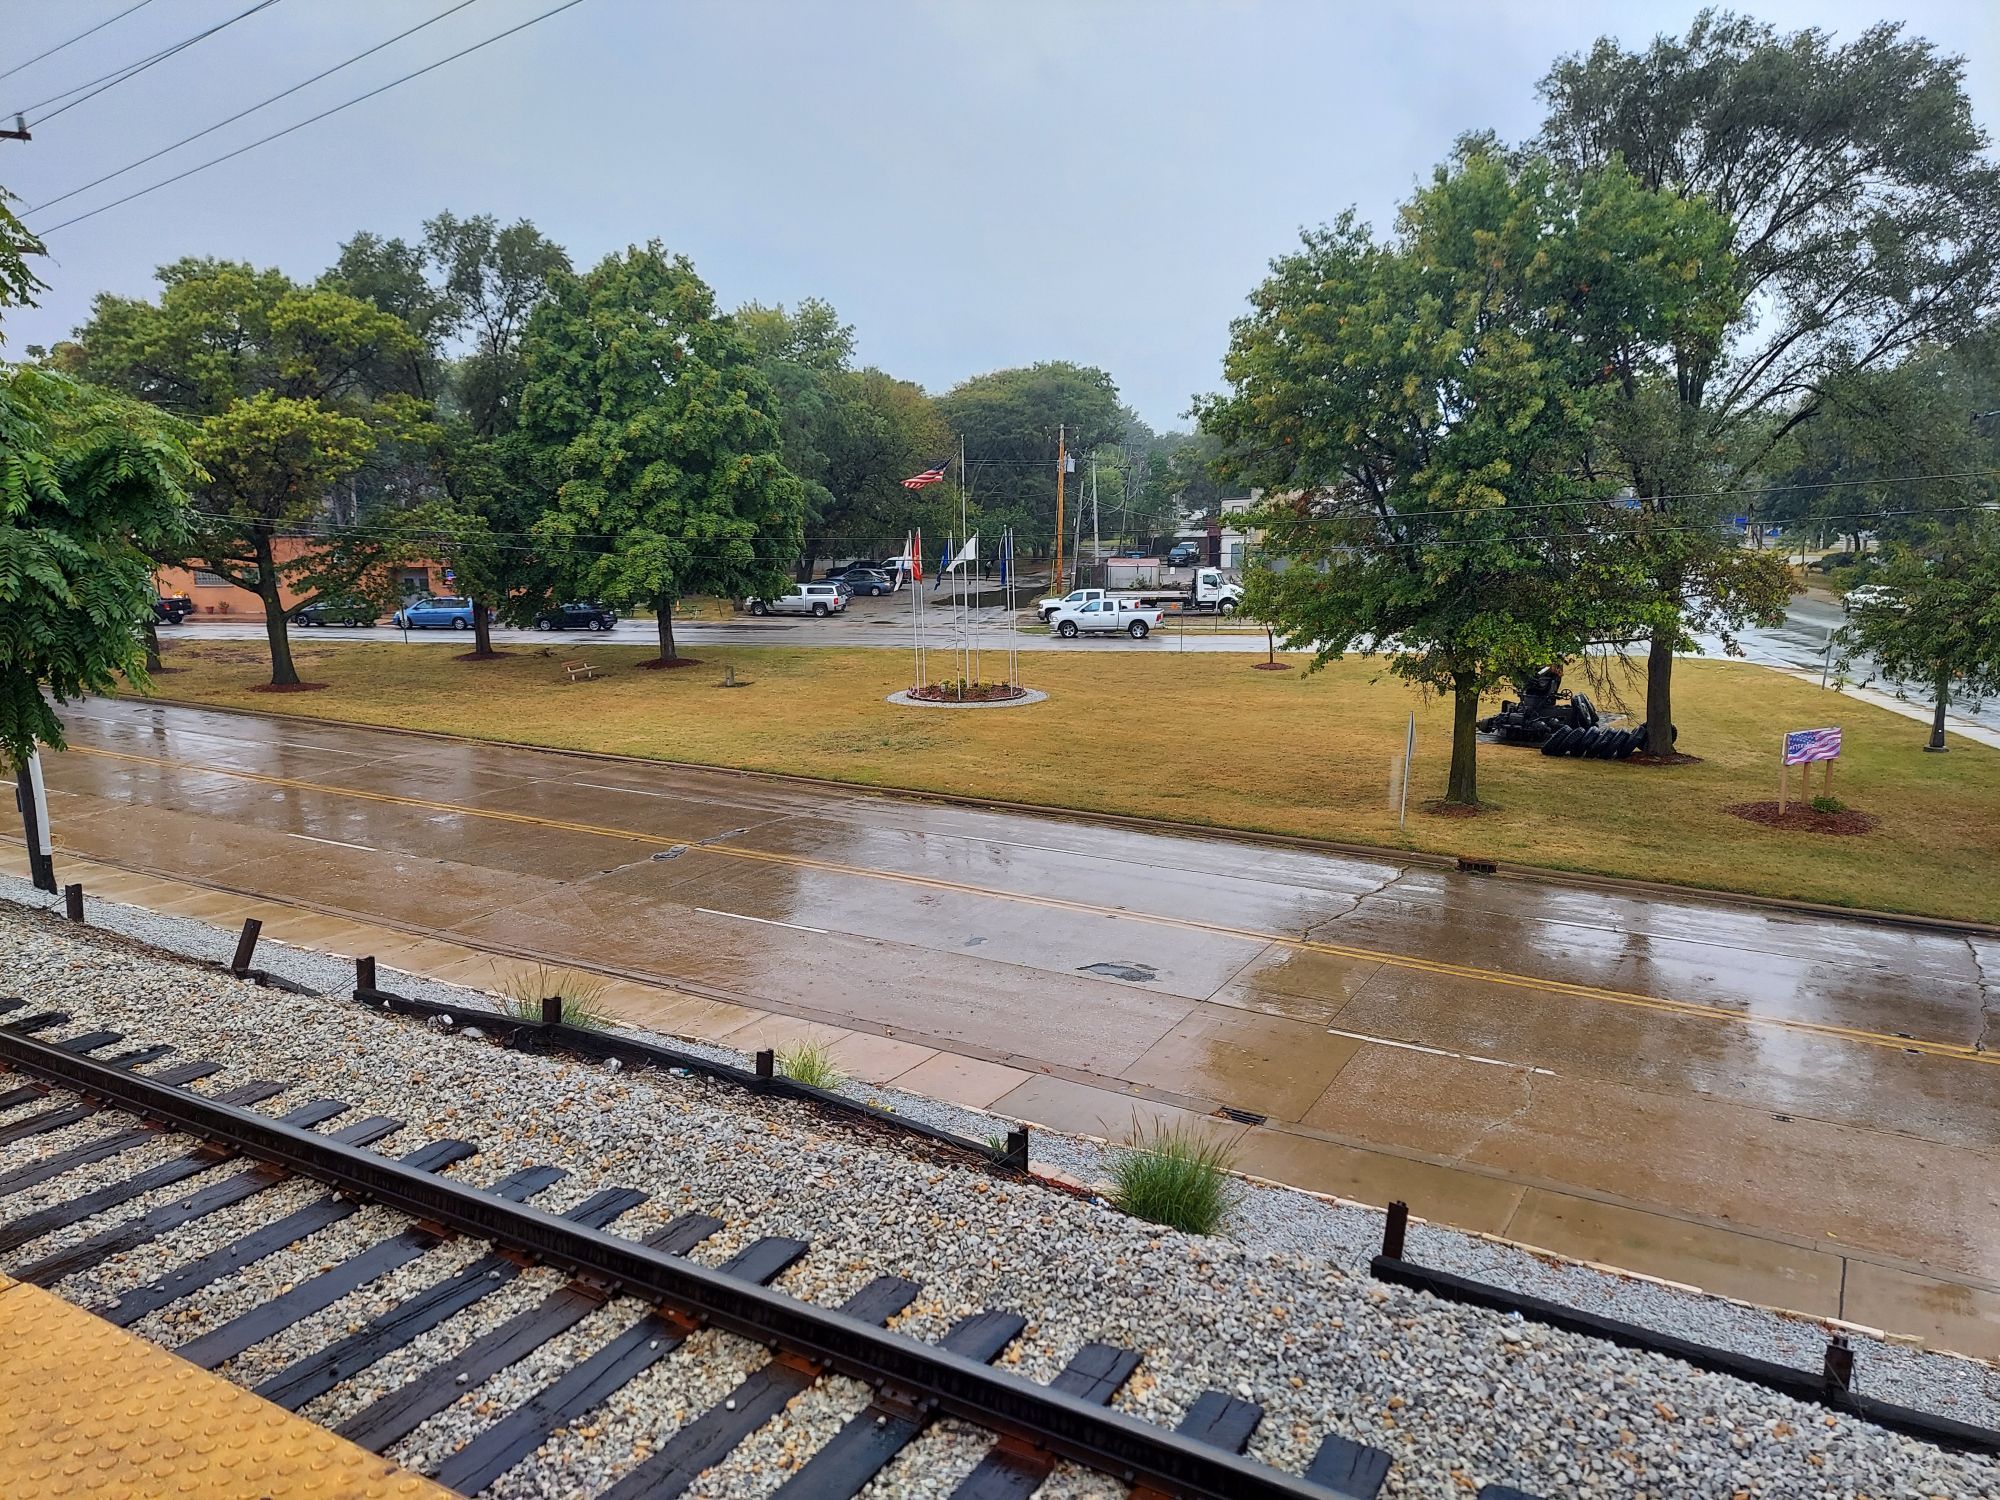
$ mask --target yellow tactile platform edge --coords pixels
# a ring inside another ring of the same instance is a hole
[[[41,1290],[0,1277],[0,1495],[7,1500],[53,1500],[84,1496],[137,1500],[189,1497],[211,1500],[444,1500],[453,1494]]]

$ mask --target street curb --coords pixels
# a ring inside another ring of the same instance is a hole
[[[1454,855],[1076,808],[919,789],[876,786],[832,778],[552,746],[437,731],[120,692],[109,696],[124,701],[232,714],[276,722],[300,722],[322,727],[369,730],[449,743],[523,749],[599,762],[720,774],[892,800],[1042,816],[1055,815],[1102,826],[1216,841],[1228,841],[1446,870],[1457,870],[1465,860]],[[1845,906],[1692,885],[1570,871],[1509,861],[1478,861],[1480,874],[1562,887],[1698,900],[1720,905],[1746,906],[1804,916],[1838,918],[1894,928],[2000,939],[2000,924]]]

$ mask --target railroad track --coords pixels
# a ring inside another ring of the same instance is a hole
[[[923,1289],[903,1277],[877,1276],[835,1310],[795,1300],[769,1285],[812,1249],[791,1237],[754,1240],[716,1269],[686,1258],[723,1220],[688,1212],[637,1240],[616,1233],[616,1221],[647,1198],[636,1188],[607,1187],[559,1215],[536,1208],[532,1199],[566,1175],[559,1165],[528,1166],[479,1188],[439,1174],[479,1153],[476,1143],[441,1139],[392,1157],[367,1148],[390,1141],[405,1122],[356,1112],[339,1099],[308,1100],[273,1118],[250,1106],[295,1090],[280,1081],[247,1082],[211,1095],[187,1087],[223,1070],[208,1061],[166,1063],[171,1047],[129,1046],[111,1029],[57,1037],[69,1017],[0,999],[0,1064],[21,1081],[0,1095],[0,1264],[13,1279],[48,1287],[287,1182],[315,1181],[328,1191],[245,1231],[239,1227],[154,1280],[90,1309],[127,1327],[375,1203],[403,1216],[401,1228],[177,1347],[180,1356],[211,1370],[455,1238],[486,1247],[477,1258],[263,1380],[255,1393],[294,1411],[499,1291],[533,1264],[566,1272],[567,1282],[345,1419],[336,1431],[378,1453],[620,1296],[650,1308],[601,1347],[486,1425],[436,1466],[433,1479],[475,1496],[707,1327],[765,1344],[771,1357],[600,1493],[603,1500],[677,1496],[822,1378],[837,1374],[865,1383],[872,1399],[772,1492],[796,1500],[857,1496],[936,1420],[955,1417],[992,1435],[991,1448],[954,1493],[968,1500],[1029,1496],[1063,1460],[1116,1480],[1136,1496],[1212,1497],[1216,1500],[1369,1500],[1386,1481],[1387,1453],[1328,1434],[1301,1476],[1244,1457],[1264,1410],[1224,1390],[1204,1393],[1172,1432],[1114,1410],[1110,1403],[1147,1356],[1106,1343],[1087,1343],[1046,1386],[992,1368],[1028,1323],[1018,1311],[992,1308],[961,1320],[933,1345],[885,1328]],[[9,1214],[8,1198],[144,1146],[180,1137],[189,1149],[121,1178]],[[9,1146],[102,1115],[110,1127],[58,1152],[9,1167]],[[30,1247],[48,1234],[88,1224],[87,1237],[37,1255]],[[207,1180],[183,1197],[159,1203],[161,1191],[201,1175]],[[1489,1485],[1483,1500],[1526,1499]]]

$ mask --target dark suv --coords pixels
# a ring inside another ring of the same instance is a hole
[[[586,629],[592,631],[609,631],[616,623],[619,615],[607,605],[592,601],[562,603],[537,612],[533,621],[534,629],[542,631],[576,629]]]

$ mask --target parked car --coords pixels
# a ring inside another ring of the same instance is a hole
[[[152,604],[152,612],[155,622],[177,625],[194,612],[194,603],[188,595],[156,595]]]
[[[594,601],[562,602],[539,611],[533,616],[533,627],[539,631],[585,629],[595,632],[608,631],[616,624],[618,617],[616,611],[604,604]]]
[[[1052,622],[1056,635],[1071,640],[1081,633],[1113,633],[1122,631],[1135,640],[1145,639],[1164,619],[1163,611],[1117,599],[1093,599],[1078,605],[1062,607],[1055,612]]]
[[[772,614],[808,614],[819,617],[844,610],[848,601],[836,584],[828,582],[798,584],[790,593],[769,599],[751,598],[745,602],[750,614],[761,616]]]
[[[1197,565],[1201,560],[1201,544],[1191,541],[1184,541],[1174,546],[1169,552],[1165,560],[1169,567],[1183,567]]]
[[[1836,568],[1846,566],[1858,561],[1858,555],[1852,552],[1842,551],[1828,553],[1808,563],[1808,571],[1830,572]]]
[[[854,569],[848,571],[840,581],[846,586],[852,594],[872,597],[890,594],[896,591],[896,581],[889,576],[871,569]]]
[[[377,612],[374,606],[362,600],[346,598],[319,601],[295,611],[292,617],[293,624],[302,627],[322,627],[334,625],[357,627],[373,626],[376,622]]]
[[[471,599],[455,596],[426,596],[408,601],[392,618],[392,624],[399,628],[445,628],[468,630],[473,626],[473,608]]]
[[[1849,613],[1861,609],[1878,606],[1898,607],[1900,602],[1897,590],[1887,586],[1874,584],[1864,584],[1848,590],[1842,600],[1843,609]]]

